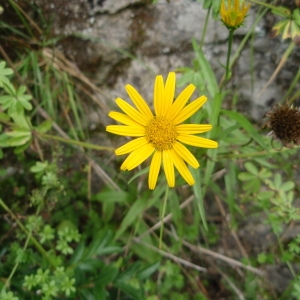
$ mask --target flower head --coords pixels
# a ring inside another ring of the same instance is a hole
[[[300,109],[292,107],[286,104],[281,106],[277,105],[274,109],[266,114],[269,120],[266,126],[271,129],[273,137],[280,140],[284,146],[289,147],[293,145],[293,144],[300,145]]]
[[[227,28],[230,29],[236,29],[242,25],[247,12],[250,7],[250,4],[246,4],[244,1],[241,6],[240,4],[240,0],[228,0],[227,7],[225,4],[224,0],[222,0],[220,9],[220,13],[222,21]],[[231,2],[234,1],[234,3]]]
[[[116,112],[110,112],[109,117],[125,125],[110,125],[106,127],[107,131],[118,135],[138,137],[115,150],[116,155],[121,155],[130,153],[121,166],[121,170],[132,170],[143,162],[153,154],[153,156],[150,166],[149,177],[148,181],[149,189],[154,189],[156,185],[161,163],[163,166],[168,184],[171,188],[175,186],[174,166],[189,185],[193,185],[194,181],[193,177],[186,164],[186,163],[194,168],[201,166],[193,155],[182,143],[198,147],[209,148],[218,148],[218,143],[208,139],[196,136],[194,135],[212,130],[212,126],[208,124],[181,124],[202,107],[208,98],[202,96],[187,105],[186,104],[196,87],[191,84],[182,91],[178,97],[174,100],[176,76],[174,72],[169,73],[165,84],[161,75],[157,75],[154,86],[154,115],[141,95],[130,85],[126,85],[126,90],[134,104],[135,108],[130,105],[122,99],[117,98],[116,103],[124,113]]]

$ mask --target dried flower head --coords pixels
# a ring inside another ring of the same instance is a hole
[[[277,138],[282,142],[285,147],[291,147],[295,144],[300,146],[300,110],[286,104],[284,105],[277,105],[274,109],[267,113],[268,120],[267,127],[272,130],[273,138]]]

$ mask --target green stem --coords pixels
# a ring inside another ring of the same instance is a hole
[[[169,189],[168,184],[166,188],[164,200],[162,213],[161,217],[161,221],[162,223],[160,229],[159,247],[161,250],[162,246],[162,240],[164,224],[163,220],[165,215],[166,210],[166,206],[167,202]]]
[[[204,42],[205,37],[208,24],[210,12],[211,11],[211,7],[209,7],[209,9],[207,11],[206,17],[203,30],[202,31],[202,35],[200,45],[200,49],[202,49]]]
[[[229,29],[228,46],[227,58],[226,65],[226,72],[224,84],[231,76],[230,73],[231,66],[230,65],[230,59],[232,47],[233,36],[235,29]]]
[[[253,24],[252,25],[248,33],[246,34],[232,58],[230,65],[230,67],[231,69],[233,65],[236,61],[240,55],[251,34],[253,34],[253,31],[254,29],[261,20],[268,10],[267,8],[264,8],[262,12],[260,12],[260,13]],[[219,84],[220,90],[221,91],[223,87],[225,79],[225,76],[223,76]]]
[[[68,139],[57,136],[47,134],[38,132],[35,132],[33,133],[39,137],[50,139],[65,143],[77,146],[80,146],[85,148],[97,150],[101,150],[114,151],[115,149],[111,147],[100,146],[84,142],[76,141],[77,140]]]
[[[30,239],[30,240],[41,254],[45,257],[53,268],[56,268],[57,266],[56,262],[49,257],[46,251],[40,244],[27,230],[19,220],[13,213],[9,208],[3,201],[0,197],[0,206],[7,212],[8,212],[15,221],[20,228]]]
[[[268,152],[266,151],[260,151],[247,153],[233,154],[222,154],[218,155],[217,159],[218,161],[222,159],[232,159],[249,158],[263,156],[273,154],[279,154],[282,152],[289,151],[292,149],[290,148],[284,148],[280,150],[272,149],[271,148]],[[300,146],[295,146],[297,147],[293,147],[293,149],[300,149]]]

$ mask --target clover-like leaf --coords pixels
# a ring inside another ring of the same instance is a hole
[[[21,86],[16,90],[12,84],[10,83],[9,83],[4,85],[4,88],[8,95],[6,95],[0,96],[0,104],[2,104],[2,109],[4,110],[8,110],[8,114],[11,115],[15,113],[23,114],[25,108],[27,110],[32,110],[32,106],[29,101],[32,99],[31,95],[25,94],[26,90],[26,86]]]

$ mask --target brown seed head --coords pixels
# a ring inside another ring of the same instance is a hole
[[[288,105],[284,105],[282,106],[277,106],[271,111],[266,114],[269,119],[267,126],[273,130],[273,137],[280,139],[284,146],[300,145],[300,112],[298,108],[295,108]]]

